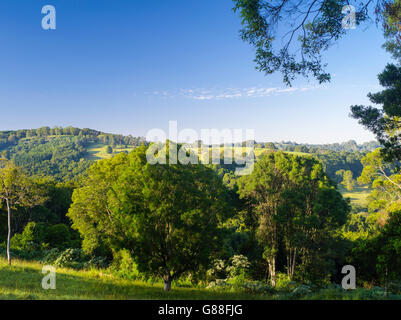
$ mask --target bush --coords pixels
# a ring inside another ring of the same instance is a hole
[[[15,250],[28,252],[35,251],[39,251],[49,247],[65,249],[68,248],[75,248],[80,246],[79,236],[70,228],[64,224],[49,225],[42,223],[29,222],[25,227],[22,233],[14,235],[11,240],[11,248]]]
[[[29,252],[41,250],[47,246],[44,242],[46,230],[45,224],[41,223],[29,222],[25,227],[21,234],[16,234],[11,238],[10,245],[11,249],[19,251],[25,251]]]
[[[207,289],[218,290],[229,290],[233,288],[233,285],[227,282],[226,280],[222,279],[217,279],[214,281],[210,282],[208,286],[206,287]]]
[[[93,269],[91,268],[100,269],[105,269],[109,266],[109,262],[107,258],[105,257],[94,257],[84,264],[84,269]]]
[[[247,281],[242,284],[242,288],[243,288],[245,292],[253,294],[268,294],[270,295],[275,293],[275,289],[269,285],[265,283],[258,281]]]
[[[83,269],[85,265],[85,258],[82,249],[73,249],[69,248],[71,249],[67,249],[60,254],[54,262],[55,267],[61,267],[77,269]]]
[[[301,285],[296,288],[291,292],[290,296],[295,298],[299,298],[304,297],[312,293],[312,288],[307,285],[303,285],[305,284]]]
[[[61,253],[59,249],[55,248],[53,248],[51,249],[46,250],[43,252],[43,256],[40,262],[44,264],[54,264],[57,259]]]
[[[284,273],[277,273],[276,278],[276,289],[282,291],[288,292],[292,292],[293,290],[299,286],[300,285],[296,282],[292,280]]]
[[[227,268],[227,272],[229,273],[229,277],[232,278],[238,277],[244,279],[246,278],[250,265],[250,264],[247,257],[243,255],[234,255],[230,260],[231,265]]]
[[[90,259],[85,255],[81,249],[71,248],[61,251],[57,248],[53,248],[44,251],[42,259],[40,261],[41,263],[46,264],[53,265],[57,267],[63,267],[77,269],[90,269],[95,268],[100,269],[104,269],[108,267],[108,259],[105,257],[94,257]]]
[[[208,270],[207,271],[206,276],[207,274],[207,280],[210,281],[216,280],[218,279],[222,279],[227,277],[227,268],[225,263],[224,260],[219,259],[215,259],[212,263],[212,267]]]
[[[122,278],[132,280],[147,280],[146,276],[142,274],[138,271],[137,266],[131,255],[129,251],[125,249],[123,249],[113,253],[113,260],[110,267],[111,272],[115,275]]]

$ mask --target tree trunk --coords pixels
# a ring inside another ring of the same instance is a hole
[[[387,299],[388,295],[388,289],[389,285],[388,274],[388,269],[386,265],[385,278],[385,296]]]
[[[273,287],[275,287],[276,283],[276,271],[275,262],[275,258],[272,258],[268,260],[269,270],[271,285]]]
[[[164,291],[170,291],[171,287],[171,277],[170,275],[166,275],[165,277],[164,275]]]
[[[9,201],[10,200],[6,199],[7,208],[8,216],[8,227],[7,244],[7,253],[8,265],[11,265],[10,245],[11,233],[11,215]]]
[[[291,281],[294,275],[296,262],[296,253],[297,249],[295,248],[293,249],[289,249],[289,253],[287,255],[287,275]]]

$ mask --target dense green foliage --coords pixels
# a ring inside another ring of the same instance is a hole
[[[57,127],[53,128],[43,127],[38,129],[7,131],[0,132],[0,149],[3,156],[11,160],[17,165],[23,167],[30,175],[34,175],[42,177],[50,176],[59,181],[63,181],[76,180],[93,162],[88,155],[88,149],[92,144],[101,143],[106,145],[108,155],[113,152],[112,146],[118,145],[135,147],[144,143],[144,139],[112,134],[107,134],[91,129],[81,129],[70,127],[65,128]]]
[[[362,125],[373,133],[384,147],[383,151],[388,161],[397,160],[401,160],[401,136],[400,132],[401,102],[401,67],[393,64],[388,64],[383,72],[378,76],[380,85],[386,88],[380,92],[374,94],[370,93],[368,96],[371,102],[377,105],[381,105],[381,108],[369,106],[355,105],[351,107],[352,116],[357,119]]]
[[[7,155],[31,175],[33,184],[46,200],[33,206],[18,205],[13,208],[11,219],[11,254],[15,257],[76,269],[106,268],[113,276],[138,281],[166,281],[166,287],[183,285],[204,287],[213,292],[237,291],[270,296],[285,294],[287,298],[311,297],[323,291],[340,297],[332,283],[342,282],[341,267],[347,263],[356,266],[358,286],[382,286],[384,293],[398,293],[399,265],[399,211],[398,206],[400,178],[395,164],[386,163],[379,149],[367,154],[377,143],[359,145],[353,142],[342,144],[314,146],[289,143],[260,143],[256,145],[257,160],[252,174],[242,177],[235,175],[236,165],[149,165],[146,160],[146,145],[129,152],[115,153],[110,144],[111,153],[109,158],[97,161],[85,159],[89,138],[79,134],[75,136],[69,135],[21,138],[12,146],[7,148]],[[365,205],[350,205],[337,191],[355,188],[357,183],[372,186],[372,192]],[[0,235],[4,242],[0,246],[0,252],[5,253],[7,230],[7,211],[4,206],[0,211]],[[107,145],[98,148],[106,152]]]
[[[349,207],[324,173],[323,166],[316,160],[311,157],[300,157],[279,152],[275,152],[265,156],[257,163],[251,175],[240,179],[239,184],[239,194],[249,202],[251,213],[256,221],[255,232],[258,241],[263,249],[263,257],[266,261],[272,286],[276,284],[276,267],[287,274],[289,279],[311,280],[315,282],[326,280],[333,273],[335,256],[329,250],[334,246],[336,241],[334,231],[346,222]],[[280,266],[277,262],[281,254],[283,258]]]
[[[213,170],[201,165],[150,165],[146,159],[146,147],[139,147],[128,155],[123,153],[109,160],[100,161],[90,168],[87,179],[83,183],[83,187],[74,191],[73,202],[68,214],[74,223],[73,227],[80,231],[83,238],[83,248],[91,253],[100,246],[112,250],[127,249],[131,251],[140,271],[162,277],[168,287],[171,281],[189,272],[197,272],[200,266],[207,267],[212,251],[219,246],[219,225],[228,214],[227,197],[221,181]]]

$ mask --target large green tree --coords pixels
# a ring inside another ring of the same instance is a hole
[[[357,105],[351,106],[352,117],[359,120],[362,125],[374,134],[380,143],[384,146],[383,153],[387,161],[397,160],[401,160],[401,67],[393,64],[388,64],[385,69],[378,77],[380,83],[385,89],[377,93],[369,93],[368,96],[371,102],[377,105],[381,105],[381,107]]]
[[[68,214],[73,221],[73,228],[78,229],[83,238],[83,246],[86,251],[92,251],[102,245],[113,250],[126,249],[131,251],[140,271],[163,278],[166,291],[171,289],[171,281],[188,272],[196,272],[200,266],[207,266],[212,252],[219,244],[219,226],[230,213],[226,189],[215,171],[202,165],[189,165],[149,164],[146,159],[146,146],[141,146],[128,155],[121,154],[107,160],[99,161],[90,168],[83,187],[74,191],[73,202]]]
[[[279,244],[283,244],[287,263],[285,268],[289,277],[295,276],[296,266],[302,266],[304,275],[309,272],[310,277],[323,264],[315,265],[328,257],[321,255],[327,253],[325,246],[337,228],[345,223],[349,207],[340,194],[331,183],[325,174],[322,165],[312,157],[301,157],[279,152],[275,152],[266,155],[256,163],[254,170],[250,176],[244,177],[239,181],[239,193],[242,198],[247,199],[250,213],[256,215],[258,222],[256,231],[259,242],[264,249],[263,256],[266,260],[271,283],[274,287],[276,279],[276,265],[279,248]]]
[[[39,188],[34,184],[32,180],[27,177],[22,170],[22,169],[16,166],[11,162],[3,158],[0,161],[0,201],[6,204],[7,212],[7,223],[8,227],[7,242],[7,254],[8,264],[11,265],[10,242],[12,230],[11,229],[11,219],[12,209],[19,207],[32,207],[41,204],[45,199],[41,193]]]

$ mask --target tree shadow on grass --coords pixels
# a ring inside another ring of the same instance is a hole
[[[107,276],[101,276],[97,277],[82,273],[82,276],[74,274],[65,273],[64,271],[56,272],[56,289],[50,289],[46,290],[42,288],[42,279],[47,274],[42,274],[40,270],[31,267],[21,266],[0,266],[0,299],[30,299],[63,300],[67,299],[102,300],[154,300],[158,299],[165,300],[195,300],[202,299],[206,300],[243,299],[261,299],[262,297],[243,293],[227,292],[216,292],[193,288],[174,288],[169,292],[164,292],[161,285],[153,285],[145,283],[111,278]]]

